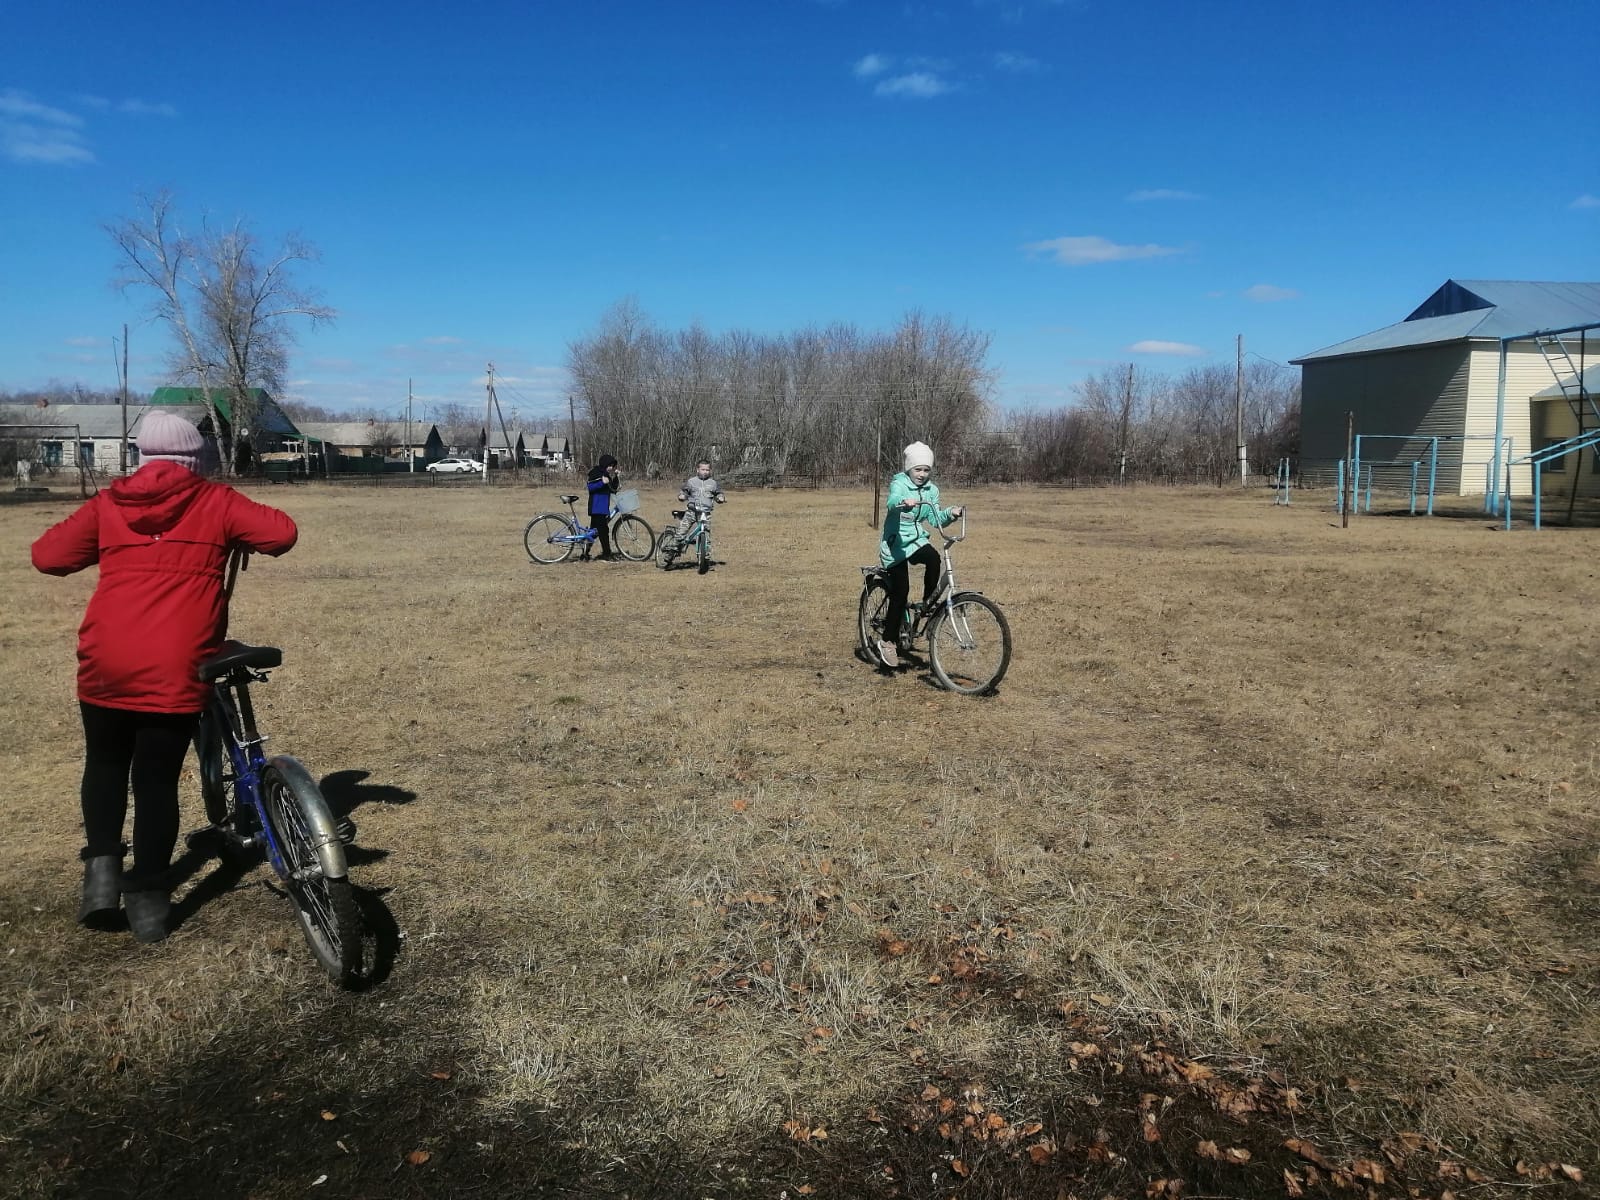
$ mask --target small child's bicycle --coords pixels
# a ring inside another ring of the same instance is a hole
[[[709,570],[712,561],[710,551],[709,507],[690,504],[686,509],[672,510],[672,517],[680,523],[686,515],[692,515],[693,525],[686,533],[680,536],[676,527],[665,529],[656,542],[656,562],[663,570],[670,569],[678,555],[693,546],[695,550],[698,573],[703,574]]]
[[[879,565],[861,567],[863,583],[858,612],[859,649],[880,669],[887,668],[876,646],[880,640],[907,646],[917,638],[926,637],[928,664],[940,686],[961,694],[978,695],[994,691],[1006,673],[1012,654],[1011,632],[1001,606],[976,591],[958,590],[949,549],[966,537],[966,514],[963,510],[959,534],[951,535],[944,529],[930,527],[930,532],[942,538],[943,569],[936,594],[926,606],[908,603],[905,631],[884,631],[884,619],[889,600],[887,569]]]
[[[587,559],[598,536],[598,530],[580,523],[574,507],[578,495],[561,495],[558,499],[569,507],[569,515],[546,511],[536,516],[525,527],[523,541],[530,559],[535,563],[552,564],[565,561],[576,548],[581,549],[581,557]],[[655,535],[646,521],[634,513],[640,504],[637,491],[630,489],[617,494],[608,530],[612,546],[624,558],[631,561],[647,561],[654,551]]]
[[[363,924],[348,873],[342,832],[316,782],[299,760],[286,755],[264,756],[262,749],[267,737],[258,730],[249,685],[268,681],[268,672],[282,664],[282,650],[230,641],[199,667],[200,678],[212,685],[212,693],[200,717],[195,742],[199,765],[200,788],[211,830],[220,839],[223,858],[239,865],[252,864],[263,856],[283,883],[314,957],[336,984],[351,985],[359,981],[363,966]],[[236,551],[229,564],[228,593],[246,556]]]

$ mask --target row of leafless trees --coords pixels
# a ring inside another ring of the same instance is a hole
[[[638,469],[682,470],[704,455],[729,477],[870,471],[880,459],[898,461],[898,448],[916,437],[944,447],[971,445],[990,421],[992,377],[985,363],[988,339],[945,318],[909,313],[891,333],[866,333],[843,323],[778,337],[737,331],[713,335],[697,325],[675,333],[656,326],[629,300],[607,312],[595,334],[570,344],[568,364],[587,434],[582,452],[587,459],[606,451]]]
[[[1013,465],[995,460],[994,468],[1023,479],[1077,479],[1204,481],[1218,482],[1237,477],[1238,415],[1242,398],[1243,435],[1252,474],[1272,474],[1281,458],[1298,458],[1300,398],[1297,372],[1274,363],[1256,361],[1244,369],[1242,382],[1237,371],[1222,365],[1195,368],[1174,377],[1147,372],[1130,365],[1108,368],[1075,386],[1076,403],[1059,409],[1015,414],[1006,425],[1006,449],[1016,457]]]
[[[917,438],[936,446],[942,470],[974,478],[1220,481],[1237,475],[1237,409],[1240,396],[1251,472],[1264,474],[1298,451],[1299,395],[1295,371],[1259,360],[1239,374],[1226,366],[1199,367],[1174,377],[1119,365],[1077,383],[1072,404],[998,417],[991,402],[993,376],[985,361],[989,340],[944,318],[909,313],[891,333],[865,334],[850,325],[836,325],[785,336],[662,330],[629,301],[612,308],[593,335],[571,343],[568,363],[585,420],[587,458],[608,451],[636,469],[682,470],[704,455],[728,476],[855,475],[895,467],[903,444]]]

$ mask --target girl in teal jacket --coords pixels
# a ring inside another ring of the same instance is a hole
[[[891,479],[879,551],[881,564],[887,569],[888,597],[884,628],[887,640],[877,642],[878,653],[887,667],[898,667],[897,643],[904,643],[903,626],[909,592],[910,564],[919,562],[924,568],[923,607],[931,601],[937,588],[941,565],[940,554],[932,547],[923,523],[945,526],[962,515],[962,507],[940,508],[938,488],[930,482],[933,465],[933,451],[925,443],[913,442],[903,451],[903,471]]]

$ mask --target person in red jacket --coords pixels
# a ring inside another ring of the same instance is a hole
[[[85,764],[81,789],[82,816],[86,837],[80,922],[103,927],[114,924],[120,900],[130,928],[140,942],[157,942],[167,935],[170,916],[169,870],[178,832],[178,779],[208,687],[196,674],[200,661],[220,650],[228,619],[224,575],[228,554],[235,547],[276,556],[295,545],[298,530],[290,517],[197,473],[203,441],[195,427],[178,416],[156,410],[142,417],[137,440],[142,466],[84,503],[73,515],[46,531],[32,546],[32,564],[43,573],[64,576],[98,563],[101,573],[79,630],[77,691],[85,734]],[[133,868],[123,876],[123,830],[131,781],[134,805]]]

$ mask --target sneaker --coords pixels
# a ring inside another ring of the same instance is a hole
[[[876,643],[877,653],[886,668],[897,668],[899,664],[898,654],[895,646],[888,642],[880,640]]]

